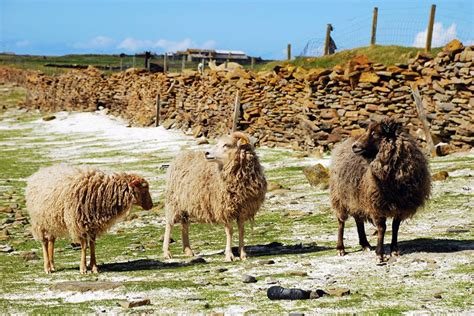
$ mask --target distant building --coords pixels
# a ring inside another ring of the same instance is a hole
[[[175,58],[182,58],[182,56],[186,56],[186,61],[202,61],[202,59],[209,60],[214,60],[218,62],[223,62],[227,60],[231,61],[240,62],[246,62],[251,58],[242,51],[222,50],[196,49],[189,48],[185,51],[177,51],[174,55]]]

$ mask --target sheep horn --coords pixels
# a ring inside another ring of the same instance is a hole
[[[234,132],[232,136],[240,142],[240,145],[250,144],[250,140],[248,136],[241,132]]]

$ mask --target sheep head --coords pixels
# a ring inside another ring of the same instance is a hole
[[[391,143],[395,140],[402,131],[402,127],[401,124],[390,118],[385,118],[380,122],[372,122],[369,126],[366,132],[359,137],[352,145],[352,150],[355,154],[359,154],[369,159],[374,159],[382,148]]]
[[[212,149],[205,153],[205,156],[208,161],[216,162],[221,166],[225,165],[227,162],[235,157],[239,151],[251,150],[253,147],[248,136],[241,132],[235,132],[230,135],[227,135],[220,138],[217,143]]]
[[[129,184],[133,191],[134,200],[134,204],[141,206],[144,210],[148,210],[152,208],[153,207],[153,203],[149,191],[149,186],[148,182],[144,179],[140,177],[136,176]]]

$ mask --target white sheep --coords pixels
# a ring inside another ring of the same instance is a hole
[[[248,137],[240,132],[236,132],[229,136],[222,137],[212,151],[204,153],[186,151],[178,155],[169,168],[165,198],[166,227],[163,245],[164,258],[172,258],[169,249],[169,244],[172,227],[175,223],[181,223],[183,248],[184,254],[190,256],[194,255],[190,246],[188,232],[190,222],[224,224],[226,235],[225,260],[231,262],[234,258],[231,248],[232,236],[232,221],[236,220],[239,232],[239,253],[241,260],[247,259],[244,247],[244,223],[248,220],[253,220],[256,213],[264,201],[267,187],[267,183],[256,152]]]
[[[31,218],[32,230],[35,239],[42,242],[45,272],[50,273],[55,270],[54,263],[54,243],[57,237],[61,237],[69,235],[72,240],[81,243],[81,251],[80,274],[86,273],[86,250],[88,241],[90,248],[90,267],[92,272],[98,273],[95,255],[95,241],[97,237],[107,231],[111,226],[129,213],[132,204],[136,204],[147,210],[152,208],[152,202],[147,181],[135,174],[117,173],[109,175],[99,170],[75,167],[64,165],[55,165],[50,167],[40,169],[28,179],[25,195],[26,199],[26,207]]]

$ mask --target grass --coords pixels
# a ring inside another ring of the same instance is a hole
[[[305,57],[297,58],[289,62],[275,61],[261,66],[259,70],[270,70],[277,65],[291,64],[292,65],[307,68],[331,68],[337,65],[342,65],[348,62],[349,60],[358,55],[366,55],[371,62],[383,64],[387,66],[396,64],[397,63],[407,63],[409,59],[415,57],[418,52],[423,52],[423,48],[419,48],[396,46],[384,46],[376,45],[374,46],[364,47],[341,51],[331,55],[313,58]],[[442,48],[436,48],[431,51],[432,56],[436,55]]]
[[[194,251],[202,253],[207,263],[186,264],[179,267],[157,264],[152,269],[130,269],[126,271],[104,271],[98,275],[78,275],[80,251],[72,248],[67,238],[57,240],[56,273],[49,275],[42,274],[41,246],[28,235],[29,225],[3,226],[6,220],[14,218],[14,214],[0,213],[0,230],[7,226],[11,238],[0,242],[15,248],[14,253],[0,253],[0,313],[70,314],[107,312],[116,313],[246,313],[285,314],[289,312],[397,314],[408,311],[459,312],[472,310],[467,277],[473,272],[469,264],[472,250],[446,252],[442,251],[405,253],[387,266],[376,266],[374,253],[361,253],[353,219],[346,222],[345,241],[349,254],[342,258],[335,256],[335,243],[337,224],[329,205],[328,191],[309,188],[302,170],[305,158],[296,158],[291,151],[260,148],[268,179],[283,184],[288,190],[269,192],[263,208],[257,215],[253,224],[246,225],[246,245],[255,246],[278,242],[293,250],[299,244],[314,250],[296,254],[291,252],[250,254],[247,261],[223,262],[225,237],[223,225],[191,224],[190,239]],[[23,190],[26,178],[41,166],[63,160],[74,164],[91,158],[98,167],[121,170],[138,170],[149,177],[155,202],[163,200],[164,170],[157,170],[158,163],[171,161],[172,155],[164,150],[137,154],[138,161],[125,160],[133,149],[109,144],[104,137],[71,133],[66,136],[45,131],[46,122],[31,122],[41,116],[33,112],[0,112],[0,206],[19,203],[21,213],[25,213]],[[462,190],[469,185],[470,177],[455,177],[434,184],[432,201],[412,219],[401,225],[400,237],[403,242],[425,237],[425,243],[441,238],[452,244],[465,244],[474,239],[468,199],[473,193]],[[135,208],[129,218],[98,239],[97,254],[99,265],[143,261],[164,262],[160,238],[164,231],[164,213],[161,207],[146,212]],[[350,288],[352,294],[342,297],[326,296],[316,300],[300,301],[271,301],[265,296],[274,279],[283,287],[309,289],[336,287]],[[50,287],[56,283],[66,281],[97,281],[120,282],[124,285],[113,290],[90,293],[62,293]],[[474,163],[472,155],[435,158],[431,169],[449,167],[452,171]],[[186,263],[191,259],[181,254],[180,224],[173,228],[171,251],[174,256],[173,262]],[[151,305],[125,311],[116,304],[120,301],[137,297],[151,298]],[[26,261],[20,256],[27,251],[36,251],[39,260]],[[258,283],[242,284],[243,274],[256,276]],[[0,106],[17,88],[7,93],[0,86]],[[461,227],[469,233],[447,233],[447,228]],[[366,230],[370,242],[374,245],[373,228],[367,225]],[[434,293],[440,288],[444,290],[443,299],[434,298]],[[76,151],[69,150],[80,142],[84,147]],[[59,158],[53,154],[59,151],[70,155]],[[390,227],[386,237],[386,245],[390,240]],[[15,99],[21,103],[21,92]],[[234,225],[234,247],[237,230]],[[427,264],[435,260],[436,266]],[[282,165],[281,161],[287,162],[289,166]],[[307,276],[295,272],[306,272]]]

